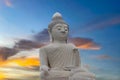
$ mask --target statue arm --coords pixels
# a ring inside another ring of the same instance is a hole
[[[81,67],[81,63],[79,50],[76,48],[75,49],[76,57],[75,55],[76,59],[76,66]]]
[[[46,53],[44,48],[41,48],[40,51],[39,55],[40,57],[40,70],[43,71],[48,71],[49,67],[48,66],[48,61]]]

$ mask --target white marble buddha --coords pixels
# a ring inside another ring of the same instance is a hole
[[[69,29],[68,24],[66,24],[62,18],[61,14],[57,12],[53,15],[52,22],[49,24],[48,29],[50,35],[51,43],[46,46],[45,46],[41,48],[40,49],[40,63],[41,61],[40,68],[40,80],[95,80],[95,75],[91,73],[86,70],[81,68],[81,65],[79,53],[78,49],[73,45],[75,44],[69,43],[67,42],[68,32],[69,34]]]

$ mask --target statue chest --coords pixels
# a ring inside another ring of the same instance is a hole
[[[61,45],[57,46],[53,46],[50,48],[49,49],[47,53],[47,55],[49,62],[51,65],[51,66],[55,66],[53,67],[58,66],[63,66],[70,65],[74,64],[75,57],[74,50],[73,52],[74,47],[69,45]]]
[[[73,53],[74,46],[73,48],[73,46],[65,45],[57,45],[59,46],[54,45],[56,46],[52,46],[48,49],[50,50],[47,50],[47,53],[48,57],[57,57],[62,56],[60,57],[67,55],[72,55]]]

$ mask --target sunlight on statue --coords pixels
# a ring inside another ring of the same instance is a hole
[[[56,12],[53,16],[52,20],[48,27],[48,31],[50,36],[50,41],[52,41],[48,45],[41,48],[40,49],[40,63],[41,61],[40,70],[40,80],[95,80],[95,75],[86,70],[81,68],[81,62],[79,52],[77,48],[76,48],[74,44],[70,43],[67,42],[68,35],[69,31],[69,27],[67,23],[62,19],[62,15],[60,13]]]

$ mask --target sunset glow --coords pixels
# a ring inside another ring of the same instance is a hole
[[[83,45],[77,46],[77,48],[89,50],[100,50],[100,47],[96,46],[95,47],[92,43],[88,43]]]
[[[14,79],[18,78],[22,79],[20,78],[24,77],[22,78],[27,77],[29,78],[29,76],[31,76],[40,75],[36,72],[34,71],[30,71],[34,68],[32,67],[39,67],[40,63],[39,64],[39,59],[34,57],[32,58],[20,58],[14,59],[3,61],[0,62],[0,80],[6,80],[6,78]],[[24,69],[22,71],[22,68],[26,68]]]
[[[5,76],[6,77],[4,73],[2,72],[0,72],[0,80],[4,80]]]
[[[75,45],[78,49],[80,53],[81,62],[82,64],[80,65],[85,65],[85,67],[89,68],[90,72],[94,72],[96,76],[96,80],[120,80],[120,75],[119,77],[120,71],[120,36],[119,38],[120,32],[120,0],[0,0],[0,80],[39,80],[40,73],[39,68],[40,64],[39,59],[39,52],[40,48],[50,43],[50,37],[48,30],[48,26],[51,22],[52,20],[52,16],[55,12],[59,12],[62,16],[64,21],[69,25],[69,30],[68,43],[71,43]]]
[[[37,58],[19,58],[17,59],[13,59],[0,62],[0,66],[7,66],[5,67],[10,66],[19,66],[24,67],[35,66],[39,66],[40,62],[39,64],[39,59]]]

